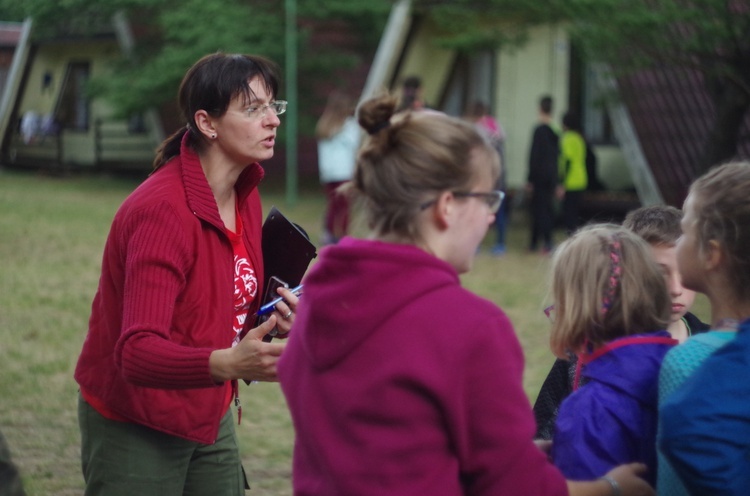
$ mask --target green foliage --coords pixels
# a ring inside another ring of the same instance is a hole
[[[570,2],[570,11],[575,22],[571,24],[571,33],[592,57],[630,68],[668,64],[695,68],[705,73],[713,73],[717,70],[738,72],[743,69],[741,61],[750,55],[750,6],[740,7],[741,2],[728,2],[721,0],[636,0],[576,0]]]
[[[283,38],[283,25],[277,21],[278,13],[260,8],[250,9],[248,5],[240,0],[221,0],[210,2],[198,0],[185,0],[153,12],[151,29],[155,34],[141,41],[132,54],[125,54],[114,63],[112,76],[93,80],[91,88],[94,95],[106,97],[118,111],[119,116],[125,116],[158,106],[174,98],[180,81],[188,68],[203,55],[219,51],[228,52],[248,52],[263,55],[277,61],[282,58],[283,44],[274,41]],[[140,22],[132,12],[129,17],[135,22]],[[210,22],[197,22],[197,20],[210,20]]]
[[[416,0],[414,4],[416,13],[430,16],[444,32],[436,42],[444,47],[466,51],[473,51],[500,47],[513,48],[521,45],[527,41],[529,28],[551,22],[559,22],[567,17],[563,6],[568,3],[563,0],[542,0],[536,1],[514,0]]]
[[[19,19],[29,14],[34,18],[36,39],[53,39],[57,36],[93,34],[112,31],[111,17],[117,12],[122,12],[139,34],[134,50],[112,61],[112,71],[106,76],[92,79],[88,87],[91,96],[104,98],[113,106],[118,117],[125,117],[169,102],[175,97],[179,83],[186,70],[201,56],[218,51],[259,54],[274,60],[283,68],[285,51],[285,16],[284,3],[259,0],[62,0],[53,3],[48,0],[24,0],[22,9],[10,0],[0,0],[0,11]],[[391,5],[390,1],[298,0],[298,62],[299,80],[305,82],[300,95],[300,113],[308,113],[319,104],[310,88],[322,83],[336,84],[341,81],[340,71],[370,60],[376,47]],[[353,32],[351,45],[345,47],[310,43],[311,39],[327,28],[329,21]],[[303,120],[302,132],[311,129],[309,121]]]
[[[591,58],[607,62],[613,67],[626,71],[651,66],[670,64],[697,69],[710,77],[725,77],[742,86],[750,98],[750,70],[747,62],[750,58],[750,6],[745,2],[728,2],[724,0],[547,0],[530,2],[526,0],[415,0],[415,11],[428,14],[444,32],[437,42],[446,46],[466,50],[518,45],[525,41],[528,29],[544,23],[565,23],[574,41]]]
[[[298,14],[301,18],[321,20],[337,20],[352,26],[354,32],[357,36],[355,41],[361,49],[367,51],[376,46],[380,39],[385,22],[394,1],[390,0],[299,0]]]

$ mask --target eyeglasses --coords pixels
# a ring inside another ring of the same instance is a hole
[[[505,196],[504,192],[499,190],[495,190],[490,192],[468,192],[454,191],[453,194],[456,197],[473,197],[481,199],[486,203],[492,214],[496,213],[499,209]]]
[[[491,213],[495,214],[499,209],[505,196],[505,192],[498,190],[487,192],[477,192],[455,191],[452,192],[453,196],[458,198],[465,197],[472,197],[481,199],[486,203]],[[424,210],[436,202],[438,200],[431,200],[420,205],[420,210]]]
[[[246,115],[252,119],[256,120],[264,118],[268,109],[275,115],[280,115],[285,113],[288,102],[283,100],[277,100],[265,105],[254,106],[249,107],[244,111]]]

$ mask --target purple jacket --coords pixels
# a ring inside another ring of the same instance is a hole
[[[586,480],[601,477],[611,469],[623,463],[638,462],[646,463],[649,469],[646,479],[654,486],[656,477],[656,442],[658,403],[658,374],[664,356],[674,344],[629,344],[612,350],[595,359],[584,367],[582,375],[589,381],[565,399],[561,405],[555,428],[552,453],[554,462],[569,480]],[[610,343],[610,346],[626,339],[652,337],[671,338],[666,330],[621,338]]]

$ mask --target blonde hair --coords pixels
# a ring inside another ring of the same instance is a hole
[[[423,204],[443,192],[468,189],[477,179],[479,166],[487,167],[494,183],[499,175],[500,167],[498,154],[472,124],[436,111],[408,111],[394,115],[397,99],[384,95],[363,102],[358,109],[358,122],[369,133],[358,155],[353,186],[364,200],[364,210],[369,226],[379,235],[392,234],[416,242],[420,237],[415,220]]]
[[[670,318],[671,302],[662,273],[651,257],[647,243],[635,233],[616,225],[599,224],[584,227],[560,245],[553,256],[552,286],[555,308],[550,341],[551,349],[558,357],[566,358],[568,352],[579,353],[588,344],[596,348],[609,341],[623,336],[666,329]]]
[[[315,134],[318,140],[329,139],[338,133],[343,126],[347,118],[354,115],[355,104],[352,98],[345,94],[339,91],[333,91],[329,96],[326,106],[316,125]]]
[[[735,161],[716,167],[697,179],[689,188],[689,195],[693,197],[693,210],[697,222],[696,226],[702,249],[706,247],[711,240],[717,240],[728,259],[727,274],[732,290],[741,300],[750,297],[750,225],[750,161]]]

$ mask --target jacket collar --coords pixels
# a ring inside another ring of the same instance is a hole
[[[215,198],[208,183],[197,153],[189,144],[190,134],[187,130],[182,138],[181,144],[180,157],[182,176],[188,206],[196,216],[222,230],[224,225],[219,213]],[[247,166],[239,176],[235,186],[240,204],[245,201],[251,192],[258,186],[264,175],[264,169],[256,162]]]

